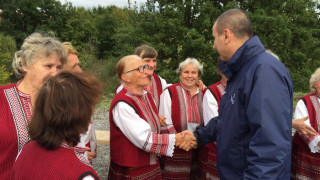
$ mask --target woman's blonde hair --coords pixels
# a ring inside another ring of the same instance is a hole
[[[310,89],[311,93],[316,93],[317,91],[315,87],[314,86],[320,79],[320,68],[318,68],[311,76],[310,80],[309,81]]]
[[[20,50],[16,52],[13,59],[12,66],[14,70],[16,76],[21,79],[25,76],[26,72],[24,71],[23,66],[30,67],[35,60],[40,57],[47,57],[51,55],[52,53],[56,53],[60,57],[60,61],[62,65],[66,63],[67,62],[67,58],[66,53],[60,41],[59,41],[51,35],[47,35],[39,33],[33,33],[25,39],[23,45],[22,43],[21,50]]]

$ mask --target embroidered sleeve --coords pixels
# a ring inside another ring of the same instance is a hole
[[[175,135],[173,134],[160,134],[150,133],[143,149],[144,150],[150,153],[161,155],[168,156],[172,157],[174,148],[175,140]]]
[[[320,136],[317,132],[314,136],[303,135],[305,134],[300,133],[299,134],[307,145],[308,145],[311,151],[311,152],[315,153],[319,151],[320,150],[318,144],[318,143],[320,140]],[[302,118],[308,116],[308,112],[307,108],[302,100],[299,100],[296,106],[294,117],[294,119],[297,119]],[[310,126],[311,126],[309,118],[305,123]]]
[[[139,117],[131,106],[123,102],[119,102],[112,110],[113,116],[114,121],[116,125],[123,133],[134,145],[143,150],[148,152],[157,154],[162,155],[170,155],[170,151],[172,151],[171,154],[172,154],[174,146],[175,140],[174,135],[162,134],[157,134],[152,132],[149,124],[144,120]]]

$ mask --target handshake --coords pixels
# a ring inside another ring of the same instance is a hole
[[[190,151],[188,150],[193,149],[197,148],[197,141],[195,137],[191,131],[185,130],[185,131],[178,133],[175,136],[175,145],[182,149],[186,151]]]

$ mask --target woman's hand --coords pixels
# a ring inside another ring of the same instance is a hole
[[[296,119],[292,121],[292,127],[303,134],[306,135],[312,136],[316,134],[316,131],[310,126],[306,124],[305,123],[306,120],[308,120],[308,116],[305,117],[300,119]]]

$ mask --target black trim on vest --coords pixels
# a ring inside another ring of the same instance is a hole
[[[172,99],[172,93],[170,89],[171,88],[167,88],[171,99]]]
[[[99,179],[95,174],[90,171],[88,171],[84,173],[80,175],[81,176],[77,179],[81,180],[86,176],[90,175],[94,177],[94,179],[99,180]]]
[[[304,103],[307,108],[307,103],[305,99],[306,98],[301,98],[301,99]]]

